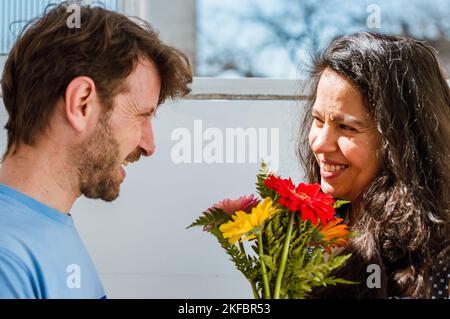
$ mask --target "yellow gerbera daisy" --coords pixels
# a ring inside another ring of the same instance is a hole
[[[229,243],[233,244],[240,239],[247,240],[255,238],[255,234],[248,234],[256,228],[262,227],[267,220],[275,214],[279,212],[280,210],[272,206],[273,204],[271,197],[267,197],[255,207],[252,210],[250,214],[240,211],[236,212],[232,217],[233,220],[226,223],[220,226],[219,229],[223,234],[224,238],[228,238]]]

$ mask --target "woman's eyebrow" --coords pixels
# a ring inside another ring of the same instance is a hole
[[[340,122],[351,123],[357,126],[363,127],[367,127],[367,123],[354,116],[346,114],[333,114],[330,116],[333,121],[335,121],[335,120]],[[312,109],[312,115],[315,116],[323,116],[323,114],[317,110],[316,109]]]
[[[367,125],[365,122],[354,116],[346,114],[336,114],[332,115],[332,120],[336,120],[342,122],[348,123],[352,123],[357,126],[364,127],[368,126]]]

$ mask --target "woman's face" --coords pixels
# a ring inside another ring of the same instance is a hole
[[[373,121],[367,111],[361,92],[346,78],[330,69],[326,69],[321,76],[318,86],[316,99],[312,111],[314,118],[309,136],[310,146],[320,167],[321,181],[322,190],[334,197],[353,201],[357,200],[359,196],[371,183],[381,167],[381,161],[377,151],[380,147],[380,136]]]

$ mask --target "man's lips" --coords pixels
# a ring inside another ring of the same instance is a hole
[[[139,161],[137,160],[124,160],[121,165],[125,167],[126,167],[130,164]]]
[[[140,160],[132,160],[126,159],[128,160],[124,160],[122,163],[122,165],[126,167],[131,164],[136,162]]]
[[[123,178],[124,180],[126,176],[126,172],[123,166],[121,165],[119,170],[123,181]]]

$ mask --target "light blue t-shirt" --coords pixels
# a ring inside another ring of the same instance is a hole
[[[75,228],[72,217],[49,207],[22,193],[0,183],[0,298],[32,298],[47,299],[51,298],[64,299],[72,298],[89,299],[97,299],[106,298],[105,292],[93,263]]]

